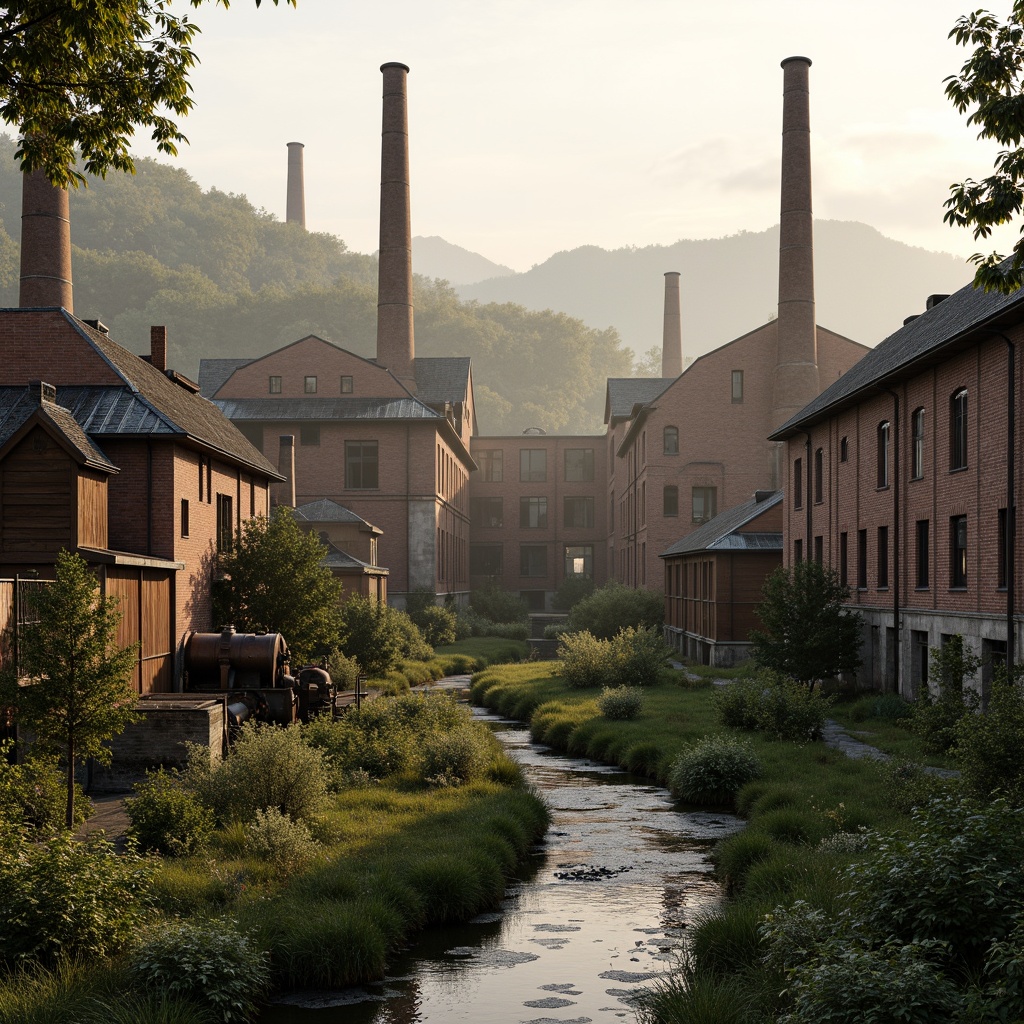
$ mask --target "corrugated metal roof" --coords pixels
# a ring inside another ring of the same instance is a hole
[[[72,448],[77,451],[84,463],[93,467],[115,472],[117,468],[88,436],[67,408],[47,401],[39,403],[29,394],[27,388],[1,387],[0,392],[0,447],[4,446],[13,435],[17,433],[38,409],[65,438]]]
[[[215,400],[215,404],[230,421],[319,421],[336,420],[347,421],[370,420],[437,420],[443,417],[415,398],[372,398],[350,397],[326,398],[285,398],[277,399],[267,398],[253,399],[229,398]]]
[[[247,365],[254,360],[250,358],[209,358],[200,360],[199,375],[199,383],[201,394],[208,399],[212,399],[216,393],[237,369]]]
[[[880,343],[815,399],[773,433],[770,439],[782,439],[800,425],[812,421],[832,407],[851,400],[860,393],[899,373],[902,369],[922,360],[971,333],[987,326],[997,329],[1019,322],[1024,312],[1024,290],[1010,295],[982,292],[969,284],[905,325]]]
[[[725,511],[679,540],[658,557],[710,550],[772,550],[770,538],[777,538],[776,549],[782,550],[782,533],[761,533],[739,534],[735,532],[781,502],[784,493],[780,490],[759,501],[754,497],[742,504]]]

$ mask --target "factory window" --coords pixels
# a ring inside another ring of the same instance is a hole
[[[372,489],[378,487],[378,441],[345,441],[345,459],[346,487],[352,489]]]
[[[692,487],[692,521],[697,522],[706,522],[715,517],[717,504],[717,487]]]
[[[320,446],[320,424],[306,424],[300,426],[300,444],[303,446]]]
[[[231,495],[217,494],[216,515],[216,540],[218,553],[224,553],[232,550],[234,538],[233,504]]]
[[[840,548],[839,552],[840,558],[840,582],[843,587],[848,586],[848,533],[844,531],[840,533]]]
[[[282,390],[282,377],[280,376],[271,375],[269,378],[269,394],[280,394]]]
[[[594,449],[566,449],[564,455],[564,478],[566,482],[592,482],[594,478]]]
[[[590,528],[594,526],[595,514],[595,503],[593,497],[565,497],[564,502],[564,526],[568,528]]]
[[[523,544],[520,548],[520,575],[526,577],[542,577],[547,575],[547,545]]]
[[[930,524],[929,520],[917,520],[916,525],[916,551],[917,555],[916,584],[917,589],[927,589],[930,584],[930,542],[929,538]]]
[[[349,394],[353,393],[353,377],[350,375],[342,375],[340,379],[340,394]]]
[[[313,394],[317,393],[317,377],[314,375],[309,375],[304,377],[304,393],[309,394]]]
[[[803,540],[798,538],[794,540],[794,562],[799,564],[803,559]]]
[[[480,468],[481,480],[485,482],[502,482],[503,476],[503,451],[499,450],[482,450],[476,454],[476,460]]]
[[[857,587],[861,590],[866,589],[867,585],[867,529],[862,529],[858,531],[858,550]]]
[[[503,499],[499,497],[475,497],[471,499],[470,515],[472,524],[479,527],[488,528],[499,528],[503,526]]]
[[[679,432],[677,427],[673,426],[665,426],[663,433],[663,453],[668,454],[675,455],[679,453]]]
[[[546,482],[546,468],[547,452],[543,449],[520,449],[520,481],[527,482]]]
[[[950,517],[950,533],[951,571],[950,584],[951,588],[965,588],[967,584],[967,521],[965,515]]]
[[[823,452],[822,448],[818,448],[815,453],[814,460],[814,502],[820,504],[823,500]]]
[[[889,585],[889,535],[887,526],[880,526],[877,530],[877,589],[887,589]]]
[[[582,576],[593,577],[593,545],[580,545],[578,546],[566,546],[564,559],[565,565],[565,577]]]
[[[968,395],[966,389],[960,389],[951,398],[951,470],[967,468],[967,434],[968,430],[967,411],[967,401]]]
[[[744,398],[743,377],[743,370],[733,370],[731,376],[731,397],[733,403],[742,403]]]
[[[844,463],[848,461],[848,436],[843,436],[840,441],[840,462]]]
[[[889,486],[889,458],[890,436],[890,425],[888,421],[884,421],[877,427],[877,488],[884,488]]]
[[[923,477],[924,428],[925,420],[925,411],[923,407],[915,410],[912,415],[912,442],[911,465],[911,478],[917,480]]]
[[[470,546],[470,574],[476,576],[500,576],[503,571],[503,546],[499,544],[474,544]]]
[[[189,523],[189,499],[181,498],[181,537],[189,537],[190,524]]]
[[[794,459],[793,468],[793,481],[794,507],[800,509],[803,504],[803,484],[802,459]]]
[[[667,517],[674,517],[678,516],[678,487],[674,485],[665,485],[663,492],[663,515]]]
[[[530,529],[547,528],[547,497],[520,497],[520,528]]]

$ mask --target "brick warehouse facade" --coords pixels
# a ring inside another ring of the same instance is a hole
[[[1019,453],[1020,342],[1024,339],[1024,297],[988,295],[969,286],[949,297],[932,296],[925,314],[912,319],[772,436],[786,442],[785,562],[812,556],[834,567],[852,589],[851,605],[865,617],[862,676],[867,680],[914,697],[928,682],[928,649],[959,633],[985,662],[980,683],[984,689],[995,665],[1021,648],[1018,534],[1013,513],[1019,483],[1014,472]]]

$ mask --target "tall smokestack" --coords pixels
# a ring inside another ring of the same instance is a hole
[[[680,272],[665,272],[664,324],[663,331],[662,378],[674,378],[679,376],[683,370],[680,304]]]
[[[410,389],[416,388],[413,374],[414,340],[412,292],[412,264],[407,102],[406,84],[409,67],[393,62],[382,65],[383,97],[377,347],[376,351],[377,363],[386,367]]]
[[[298,142],[291,142],[287,144],[288,150],[288,165],[286,219],[286,223],[295,223],[304,229],[306,225],[305,220],[304,187],[303,153],[304,145]]]
[[[23,174],[21,262],[19,306],[24,307],[59,306],[73,313],[69,203],[67,190],[54,187],[41,170]]]
[[[784,82],[778,318],[777,323],[777,360],[775,372],[772,428],[778,426],[800,410],[820,392],[816,355],[816,331],[814,289],[808,70],[812,62],[806,57],[795,56],[783,60]]]

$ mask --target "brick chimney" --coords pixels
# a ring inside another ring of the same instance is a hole
[[[291,142],[287,144],[288,150],[288,165],[286,219],[286,223],[296,223],[305,230],[304,180],[303,155],[304,144],[297,142]]]
[[[679,376],[683,369],[680,304],[680,272],[665,272],[665,281],[662,372],[662,378],[674,378]]]
[[[167,368],[167,326],[151,326],[150,333],[151,350],[149,362],[163,373]]]
[[[406,84],[409,67],[393,62],[382,65],[383,93],[378,311],[376,360],[411,390],[415,390],[412,284],[412,263],[407,104]]]
[[[69,203],[67,190],[54,187],[41,170],[23,174],[22,228],[19,306],[24,307],[62,307],[73,313]]]
[[[784,79],[778,318],[777,323],[777,361],[775,371],[771,429],[778,427],[812,400],[820,392],[817,362],[814,287],[808,70],[811,64],[809,58],[796,56],[783,60]]]
[[[280,435],[279,442],[279,449],[278,472],[285,477],[284,482],[272,484],[272,505],[286,505],[292,508],[296,507],[295,454],[295,435]]]

